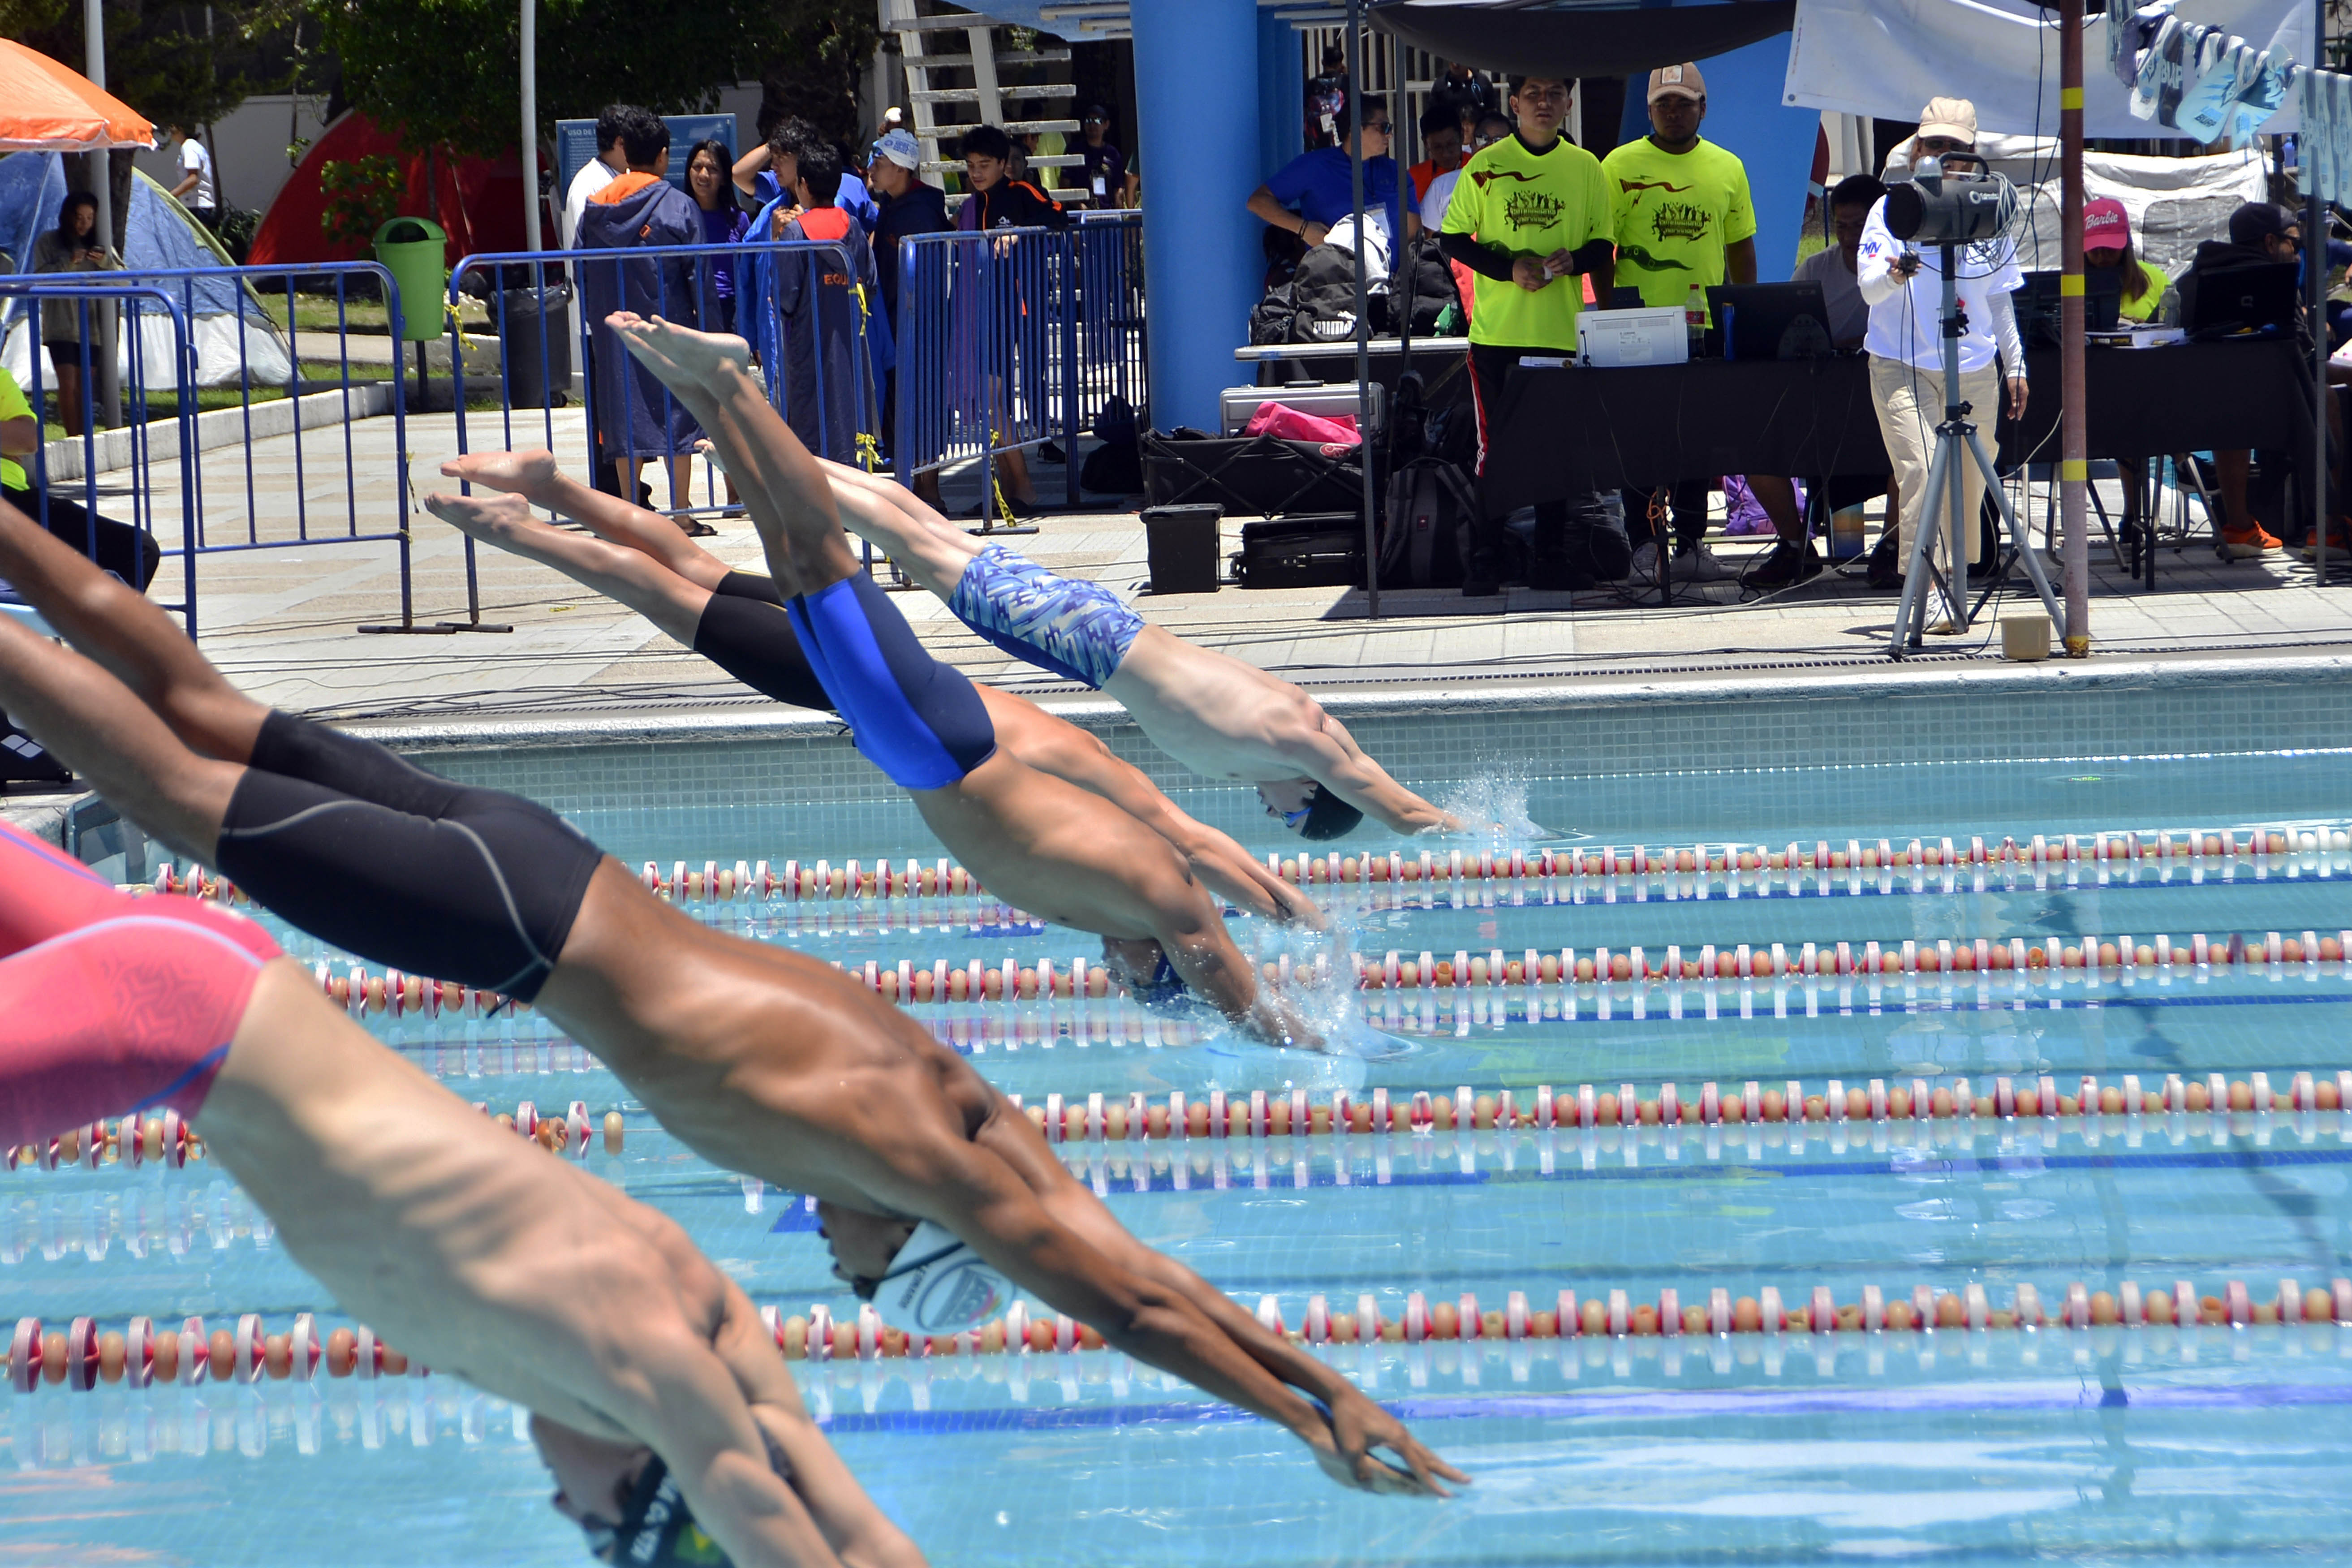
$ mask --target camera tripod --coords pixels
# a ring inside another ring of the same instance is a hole
[[[1914,538],[1888,652],[1894,659],[1923,646],[1930,585],[1944,597],[1954,633],[1968,631],[1972,619],[1967,594],[1965,542],[1978,527],[1978,518],[1964,515],[1964,464],[1973,462],[1980,472],[2007,533],[2055,626],[2063,624],[2063,613],[2026,527],[2019,521],[1960,392],[1959,343],[1968,328],[1957,291],[1957,245],[1948,240],[1939,246],[1943,285],[1940,309],[1945,413],[1937,427],[1919,526]],[[1944,571],[1936,568],[1931,547],[1939,511],[1947,539]]]

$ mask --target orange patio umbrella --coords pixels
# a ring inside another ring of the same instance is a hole
[[[15,41],[0,39],[0,152],[28,151],[86,152],[118,146],[151,146],[154,141],[153,124],[89,80],[54,59]]]

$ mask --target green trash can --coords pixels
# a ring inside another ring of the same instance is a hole
[[[394,217],[375,231],[373,247],[376,260],[391,273],[400,294],[404,342],[427,342],[441,338],[446,332],[446,234],[435,222],[420,217]]]

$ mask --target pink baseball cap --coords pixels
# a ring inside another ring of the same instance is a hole
[[[2121,202],[2113,198],[2096,198],[2086,203],[2084,209],[2084,247],[2086,252],[2095,249],[2122,249],[2130,244],[2130,229],[2127,211]]]

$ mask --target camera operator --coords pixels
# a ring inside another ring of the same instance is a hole
[[[1945,498],[1924,495],[1946,397],[1940,320],[1943,281],[1938,247],[1922,242],[1916,249],[1895,238],[1886,224],[1886,200],[1871,208],[1857,252],[1856,281],[1871,310],[1865,345],[1881,436],[1893,463],[1900,500],[1897,525],[1884,531],[1870,565],[1870,583],[1876,587],[1900,586],[1923,514],[1936,531],[1930,547],[1942,548]],[[1971,405],[1988,451],[1991,448],[2006,364],[2007,415],[2013,420],[2022,416],[2028,394],[2022,345],[2009,295],[2023,283],[2012,242],[2005,235],[1955,250],[1955,282],[1967,331],[1958,339],[1959,401]],[[1956,155],[1954,173],[1975,173],[1976,111],[1969,100],[1938,97],[1926,104],[1913,147],[1915,176],[1921,158]],[[1979,561],[1984,477],[1972,458],[1961,462],[1960,525],[1970,565]]]

